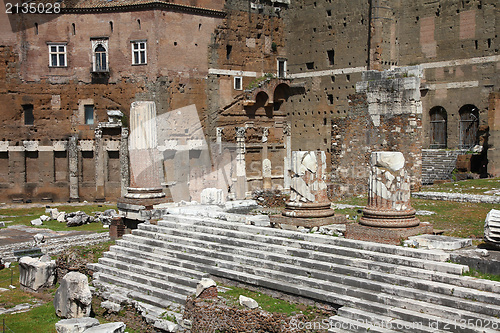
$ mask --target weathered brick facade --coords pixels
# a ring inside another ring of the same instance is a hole
[[[0,102],[3,107],[0,117],[0,200],[90,200],[113,199],[123,195],[128,181],[126,153],[127,119],[133,101],[155,101],[158,118],[159,147],[164,157],[165,184],[189,183],[197,185],[179,197],[192,200],[203,186],[226,187],[226,193],[233,192],[237,182],[235,161],[238,157],[236,127],[245,127],[244,169],[247,192],[263,186],[262,160],[271,160],[273,187],[288,188],[286,159],[292,150],[322,150],[328,153],[331,195],[361,194],[365,189],[370,151],[378,150],[398,150],[404,153],[415,190],[421,185],[421,148],[469,149],[476,143],[490,149],[488,171],[498,175],[495,132],[499,84],[500,56],[498,50],[499,16],[495,0],[421,2],[411,1],[280,1],[197,1],[168,3],[161,1],[149,3],[133,0],[118,3],[95,0],[65,1],[61,15],[0,13],[0,41]],[[374,120],[370,90],[360,89],[359,82],[379,81],[388,104],[404,105],[404,97],[390,90],[405,91],[405,73],[391,77],[366,79],[366,70],[385,70],[420,65],[418,112],[395,108]],[[187,125],[173,125],[168,114],[178,110],[198,116]],[[120,110],[125,115],[120,124],[108,122],[107,110]],[[105,48],[105,71],[97,67],[97,45]],[[228,174],[215,176],[208,182],[203,176],[227,165]],[[65,60],[51,50],[51,46],[63,46]],[[182,156],[182,168],[170,156]],[[139,51],[134,52],[134,47],[145,48],[144,60]],[[484,146],[486,134],[490,129],[489,147]],[[71,138],[76,142],[74,152],[69,151]],[[225,151],[217,142],[230,143]]]

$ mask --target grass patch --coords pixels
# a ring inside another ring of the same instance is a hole
[[[467,272],[463,273],[464,276],[469,276],[477,278],[500,282],[500,275],[490,274],[483,273],[479,271],[474,269],[471,269]]]
[[[228,305],[239,307],[239,296],[242,295],[254,299],[259,305],[263,310],[274,313],[281,313],[289,315],[293,313],[301,312],[297,304],[292,303],[278,299],[272,297],[263,293],[249,290],[243,288],[230,286],[231,287],[225,287],[230,289],[221,294],[229,303]]]
[[[457,237],[482,239],[484,234],[484,221],[487,215],[490,210],[499,207],[495,204],[473,203],[467,203],[433,200],[428,200],[412,198],[411,201],[413,207],[418,210],[427,210],[437,213],[429,216],[418,216],[422,222],[430,222],[433,226],[435,230],[445,230],[444,235]],[[363,215],[357,211],[363,208],[346,208],[344,209],[337,209],[335,213],[349,215],[349,219],[353,221],[358,220]],[[361,198],[355,197],[336,202],[340,204],[346,204],[360,206],[365,206],[367,202],[367,198]]]
[[[5,323],[13,332],[20,333],[27,333],[31,332],[44,333],[56,333],[55,324],[61,319],[56,316],[54,306],[52,302],[48,302],[40,306],[34,308],[30,311],[16,314],[4,315],[1,319],[5,319]]]
[[[45,214],[45,207],[34,207],[30,208],[6,208],[0,209],[0,221],[12,221],[5,225],[24,225],[36,228],[45,229],[49,229],[55,231],[63,231],[72,230],[98,232],[106,232],[109,230],[103,228],[101,223],[92,223],[76,227],[67,227],[65,223],[61,223],[55,220],[47,221],[41,226],[32,226],[31,221]],[[108,205],[103,205],[91,204],[93,205],[75,206],[60,206],[56,207],[59,211],[69,213],[71,212],[82,211],[91,216],[94,216],[93,212],[102,212],[108,209],[116,209],[116,206]]]
[[[484,192],[495,190],[500,190],[500,178],[486,178],[484,179],[473,179],[469,180],[457,181],[445,183],[432,185],[427,185],[422,187],[422,192],[444,192],[453,193],[476,194],[485,194]]]

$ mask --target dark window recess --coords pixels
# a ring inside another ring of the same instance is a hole
[[[232,50],[232,46],[230,45],[226,45],[226,59],[229,60],[230,58],[230,57]]]
[[[445,109],[440,106],[435,106],[430,111],[430,149],[443,149],[447,147],[447,114]]]
[[[280,78],[284,78],[285,76],[285,61],[283,60],[279,60],[278,63],[278,77]]]
[[[32,104],[25,104],[27,105],[22,105],[23,109],[24,117],[24,124],[27,125],[34,125],[34,116],[33,111],[34,109]]]
[[[85,124],[90,125],[94,124],[94,105],[84,105],[84,109],[85,115],[84,113],[85,120]]]
[[[464,149],[470,149],[478,143],[479,112],[479,110],[473,105],[468,104],[463,106],[459,111],[460,117],[460,144],[459,148]]]
[[[329,64],[330,65],[334,65],[334,57],[335,53],[334,50],[328,50],[327,53]]]
[[[314,69],[314,62],[309,62],[307,64],[306,62],[306,67],[309,71],[310,70]]]
[[[333,94],[327,94],[328,104],[331,105],[332,105],[334,101],[334,97]]]

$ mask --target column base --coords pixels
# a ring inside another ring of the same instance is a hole
[[[302,202],[287,202],[286,207],[282,214],[284,216],[296,218],[308,218],[329,217],[334,215],[334,211],[331,207],[331,202],[326,202],[314,203],[310,202],[306,203]]]
[[[414,227],[419,225],[420,223],[419,219],[415,216],[416,211],[412,207],[412,209],[406,211],[384,210],[379,210],[368,208],[363,209],[363,215],[360,219],[360,224],[366,226],[372,227],[387,228],[401,228]]]

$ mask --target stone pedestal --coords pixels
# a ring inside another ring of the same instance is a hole
[[[420,222],[415,216],[415,209],[412,208],[410,202],[410,180],[407,172],[404,167],[405,161],[403,154],[400,152],[372,152],[370,163],[371,165],[369,183],[368,204],[363,211],[363,215],[359,221],[363,225],[372,227],[395,228],[402,228],[418,226]]]
[[[327,197],[327,188],[325,180],[326,176],[326,156],[324,152],[316,151],[292,151],[291,170],[291,190],[290,201],[286,203],[286,207],[282,214],[288,217],[311,218],[326,217],[334,215],[334,211],[330,207],[330,203]]]

